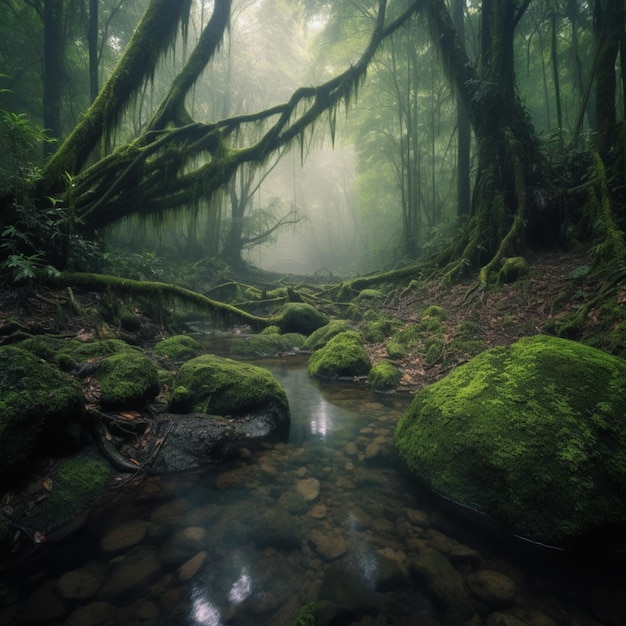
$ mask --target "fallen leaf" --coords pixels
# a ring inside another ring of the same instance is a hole
[[[43,478],[40,483],[43,488],[48,492],[52,492],[52,486],[53,484],[52,479],[48,478]]]

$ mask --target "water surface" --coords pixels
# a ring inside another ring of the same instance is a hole
[[[192,473],[144,479],[140,484],[118,489],[109,501],[92,514],[85,527],[56,546],[43,546],[36,559],[17,571],[0,588],[0,624],[38,623],[76,625],[80,624],[273,625],[289,625],[303,605],[321,598],[348,608],[338,623],[366,625],[461,624],[519,626],[626,624],[624,565],[618,560],[594,558],[584,562],[496,541],[479,527],[448,512],[410,481],[396,461],[392,445],[393,427],[411,399],[404,395],[376,395],[357,383],[318,383],[308,378],[304,356],[262,361],[286,389],[291,409],[292,422],[287,440],[248,446],[231,462]],[[482,592],[476,586],[484,574],[494,587]]]

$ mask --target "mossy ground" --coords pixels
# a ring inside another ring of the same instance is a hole
[[[175,361],[184,361],[199,355],[202,350],[201,344],[192,337],[185,335],[174,335],[158,342],[153,348],[155,353],[161,356],[167,357]]]
[[[572,538],[615,523],[626,523],[626,377],[626,362],[575,342],[544,336],[538,336],[520,341],[509,348],[497,348],[484,352],[437,383],[421,390],[396,429],[396,444],[400,455],[412,472],[437,492],[481,511],[510,527],[514,532],[540,541],[560,544]]]

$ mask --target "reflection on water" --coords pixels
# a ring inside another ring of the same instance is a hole
[[[416,488],[396,466],[392,443],[394,425],[411,398],[402,395],[376,396],[360,386],[346,383],[316,383],[308,379],[304,358],[262,361],[286,388],[293,418],[288,441],[251,446],[230,463],[193,473],[146,479],[141,485],[116,492],[110,505],[94,513],[85,528],[58,546],[44,546],[35,562],[13,573],[0,587],[0,624],[101,625],[188,625],[209,626],[290,625],[305,604],[322,599],[342,607],[334,623],[363,626],[468,624],[489,626],[622,625],[626,614],[623,564],[599,560],[588,563],[564,563],[535,554],[519,554],[492,540],[479,529],[446,513]]]

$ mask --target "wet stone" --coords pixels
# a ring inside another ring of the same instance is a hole
[[[61,597],[70,600],[84,600],[92,597],[96,594],[102,583],[104,576],[104,569],[102,565],[97,563],[93,563],[81,568],[67,572],[60,577],[58,581],[58,590]]]
[[[317,504],[310,510],[309,515],[315,519],[324,519],[327,514],[327,507],[323,504]]]
[[[366,461],[371,460],[379,456],[381,452],[380,445],[376,443],[371,443],[365,448],[364,458]]]
[[[133,594],[142,590],[157,579],[161,572],[161,564],[154,549],[141,546],[130,551],[125,557],[117,559],[109,576],[105,581],[98,594],[101,599],[110,600],[116,599]]]
[[[486,626],[527,626],[528,623],[512,615],[498,612],[495,612],[490,614],[486,622]]]
[[[75,610],[64,624],[64,626],[94,626],[109,623],[114,623],[115,609],[109,602],[103,601],[96,601],[81,607]]]
[[[407,509],[406,511],[407,517],[410,523],[414,525],[419,526],[422,528],[428,528],[430,525],[429,517],[426,513],[417,509]]]
[[[139,544],[145,539],[149,525],[147,522],[135,519],[124,523],[114,528],[105,535],[101,541],[101,547],[104,552],[109,553],[117,552],[134,547]]]
[[[177,532],[168,539],[163,546],[160,555],[161,561],[168,565],[179,565],[194,555],[202,549],[207,538],[208,532],[204,527],[198,526],[191,526]]]
[[[326,531],[314,530],[310,535],[310,540],[318,554],[327,561],[331,561],[336,559],[346,553],[347,549],[347,544],[340,536],[328,534]]]
[[[178,576],[181,581],[187,581],[192,579],[197,573],[203,565],[208,555],[206,551],[201,551],[182,565],[178,571]]]
[[[57,581],[53,580],[48,580],[42,586],[38,588],[26,603],[23,616],[26,622],[50,622],[63,616],[67,611],[65,605],[57,593]]]
[[[304,498],[306,502],[314,502],[319,497],[320,489],[320,482],[314,478],[308,478],[297,481],[296,488],[297,492]]]
[[[506,575],[495,571],[487,570],[481,570],[470,575],[467,579],[468,586],[473,595],[491,606],[499,608],[508,606],[513,603],[516,593],[516,587],[514,581]]]
[[[347,455],[352,456],[357,456],[359,452],[359,450],[357,446],[354,442],[349,442],[345,447],[345,451]]]

